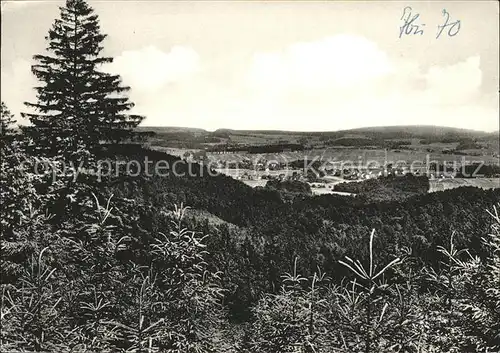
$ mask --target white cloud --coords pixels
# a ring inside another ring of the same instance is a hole
[[[429,124],[467,127],[491,131],[498,128],[498,100],[486,101],[480,91],[483,77],[479,56],[473,56],[452,64],[423,68],[417,61],[406,58],[391,57],[367,39],[350,35],[341,35],[307,43],[297,43],[280,51],[256,53],[249,61],[221,66],[215,72],[214,65],[203,65],[203,73],[199,55],[191,47],[177,46],[166,52],[152,46],[133,51],[124,51],[106,70],[122,75],[125,84],[131,86],[130,98],[136,105],[134,112],[146,115],[145,124],[189,126],[213,129],[224,127],[242,129],[333,130],[380,125]],[[25,110],[21,102],[34,99],[33,86],[37,83],[30,71],[30,62],[20,59],[10,66],[2,68],[2,98],[15,113]],[[229,76],[235,78],[229,82],[217,78]]]
[[[247,78],[250,85],[259,90],[263,88],[294,91],[321,90],[332,88],[343,89],[355,87],[392,73],[393,68],[386,54],[378,48],[376,44],[362,37],[344,34],[312,42],[297,43],[280,52],[260,53],[255,54],[249,74]]]
[[[199,71],[201,67],[199,55],[191,47],[175,46],[168,52],[164,52],[153,46],[149,46],[139,50],[131,51],[126,51],[115,58],[113,63],[106,67],[107,71],[119,74],[123,77],[125,84],[132,86],[133,89],[144,90],[156,90],[167,84],[184,80]]]
[[[126,85],[131,86],[130,99],[137,104],[134,111],[148,116],[144,124],[167,125],[188,125],[208,128],[229,127],[328,130],[370,125],[431,123],[464,126],[477,124],[476,129],[498,130],[498,52],[494,50],[498,43],[498,35],[488,35],[488,31],[498,23],[498,11],[489,6],[455,6],[452,15],[467,24],[456,37],[435,40],[435,25],[442,23],[441,4],[420,10],[428,23],[426,35],[398,39],[397,31],[401,8],[398,4],[377,7],[375,16],[372,12],[359,12],[353,17],[353,7],[341,4],[327,9],[322,6],[298,4],[301,9],[267,8],[262,12],[259,6],[251,9],[236,7],[221,12],[218,7],[188,4],[186,8],[169,2],[156,2],[141,7],[137,2],[91,1],[100,19],[103,32],[109,35],[104,44],[107,53],[117,59],[108,69],[122,76]],[[2,1],[2,98],[15,113],[25,110],[22,101],[32,101],[37,82],[30,71],[33,54],[41,53],[46,44],[44,36],[58,14],[57,5],[64,5],[64,0],[50,1]],[[358,26],[374,17],[382,19],[374,26]],[[132,24],[126,29],[116,18],[125,19]],[[169,43],[179,43],[178,47],[171,48]],[[253,24],[257,15],[260,26]]]
[[[427,93],[430,100],[436,104],[449,105],[465,104],[477,98],[482,81],[482,73],[480,67],[480,56],[475,56],[453,65],[442,67],[435,66],[431,67],[425,75],[427,86]]]
[[[377,125],[434,124],[450,126],[464,125],[462,119],[473,116],[475,129],[493,130],[497,124],[497,108],[483,106],[479,99],[482,80],[479,56],[474,56],[448,66],[435,66],[425,69],[415,61],[388,56],[374,43],[365,38],[351,35],[340,35],[308,43],[297,43],[281,51],[255,53],[246,76],[246,93],[240,96],[237,110],[233,107],[222,112],[228,125],[232,126],[230,114],[238,117],[238,124],[245,124],[245,128],[281,128],[293,130],[334,130]]]

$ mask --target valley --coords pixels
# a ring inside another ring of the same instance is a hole
[[[342,182],[361,181],[388,175],[404,175],[408,173],[427,175],[430,180],[429,193],[464,186],[473,186],[483,188],[500,188],[500,178],[498,133],[486,133],[470,130],[423,126],[380,127],[328,132],[248,131],[221,129],[211,132],[201,129],[157,127],[140,127],[140,131],[152,134],[146,141],[148,148],[178,156],[188,161],[203,163],[218,172],[227,175],[252,187],[264,187],[269,179],[286,180],[295,180],[308,183],[315,195],[343,193],[335,190],[335,185]],[[471,176],[477,170],[477,175]]]

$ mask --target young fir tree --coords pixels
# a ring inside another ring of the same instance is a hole
[[[12,137],[15,133],[13,126],[16,122],[15,118],[14,120],[14,115],[10,112],[5,103],[2,100],[1,104],[0,113],[0,135],[2,139],[2,140],[6,138]]]
[[[50,155],[69,155],[80,150],[93,150],[103,141],[115,143],[132,135],[132,129],[142,121],[142,116],[126,114],[134,106],[125,94],[130,88],[122,85],[120,76],[98,70],[102,64],[111,63],[113,58],[101,56],[102,43],[106,36],[100,32],[98,17],[90,6],[83,0],[67,0],[65,7],[61,7],[60,19],[56,19],[46,39],[48,40],[47,55],[34,55],[36,64],[32,66],[32,72],[43,83],[35,88],[37,92],[37,103],[24,103],[36,112],[22,113],[22,117],[28,117],[33,125],[25,129],[40,152]]]

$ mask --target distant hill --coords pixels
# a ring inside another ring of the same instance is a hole
[[[410,125],[408,126],[395,126],[373,127],[366,127],[354,129],[339,131],[341,133],[362,133],[368,135],[376,135],[379,137],[383,138],[383,135],[399,135],[407,137],[420,138],[434,137],[457,136],[464,138],[483,138],[496,133],[489,133],[482,131],[449,127],[425,125],[417,126]]]
[[[498,136],[498,131],[489,133],[477,130],[438,126],[425,125],[409,125],[405,126],[385,126],[365,127],[352,129],[331,131],[300,131],[278,130],[242,130],[222,128],[216,130],[212,132],[200,128],[161,126],[141,126],[137,128],[140,131],[153,131],[161,133],[164,132],[191,132],[211,134],[222,134],[245,135],[249,134],[266,135],[324,135],[365,134],[369,135],[374,134],[398,134],[411,135],[412,137],[429,136],[460,135],[470,137],[477,137]]]
[[[163,126],[140,126],[135,129],[138,131],[144,132],[145,131],[152,131],[158,133],[176,133],[180,132],[201,133],[209,133],[209,132],[203,129],[199,128],[181,127]]]
[[[443,135],[449,133],[466,133],[488,134],[487,132],[476,130],[450,127],[429,125],[413,125],[399,126],[385,126],[365,127],[353,129],[344,130],[342,131],[371,132],[383,132],[387,131],[392,132],[396,132],[401,131],[414,134],[428,134]]]
[[[278,130],[245,130],[223,129],[219,129],[214,132],[238,134],[265,134],[274,135],[276,134],[291,135],[299,134],[304,135],[319,135],[332,134],[336,135],[341,134],[389,134],[400,134],[411,135],[415,137],[424,136],[442,136],[447,134],[451,134],[483,137],[487,135],[498,135],[498,132],[489,133],[482,131],[449,127],[425,125],[409,125],[407,126],[385,126],[367,127],[343,130],[331,131],[315,131],[311,132]]]
[[[427,145],[432,144],[448,144],[448,146],[440,145],[439,148],[456,148],[452,144],[463,144],[460,146],[486,146],[492,153],[498,149],[499,132],[490,133],[476,130],[424,125],[420,126],[409,125],[402,126],[366,127],[346,130],[332,131],[317,131],[313,132],[301,131],[267,130],[239,130],[222,128],[211,132],[203,129],[179,127],[139,127],[138,131],[151,131],[157,135],[149,140],[152,145],[168,147],[195,149],[215,148],[213,146],[243,146],[281,145],[290,143],[312,148],[321,148],[325,146],[342,146],[351,147],[374,146],[392,148],[400,148],[397,146],[419,143]],[[483,153],[484,151],[477,151],[474,153]]]

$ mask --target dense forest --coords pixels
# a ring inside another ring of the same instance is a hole
[[[362,198],[334,195],[312,196],[307,184],[271,182],[269,186],[253,188],[197,164],[135,144],[128,144],[143,117],[127,114],[132,106],[119,76],[99,71],[99,65],[113,60],[100,56],[103,40],[97,16],[84,0],[68,0],[49,34],[48,55],[36,55],[33,72],[40,81],[36,103],[26,103],[31,126],[14,130],[15,118],[2,101],[0,190],[1,196],[1,321],[0,343],[2,352],[106,352],[251,353],[320,352],[365,353],[496,352],[500,351],[500,189],[461,188],[427,194],[428,179],[420,177],[391,178],[338,187],[359,189]]]
[[[409,197],[426,194],[429,190],[429,181],[427,176],[416,176],[412,174],[400,175],[395,175],[391,174],[386,177],[365,180],[360,182],[352,183],[346,182],[335,185],[335,190],[337,191],[353,193],[360,197],[370,201],[404,200]]]
[[[17,163],[33,158],[22,153],[22,141],[3,145],[2,171],[3,223],[2,230],[3,344],[25,350],[80,351],[194,351],[213,351],[285,352],[298,345],[314,345],[316,351],[330,352],[335,347],[344,352],[365,351],[367,335],[374,335],[368,352],[406,351],[411,352],[429,345],[426,351],[446,351],[444,347],[458,347],[456,351],[486,351],[484,347],[498,345],[498,327],[493,324],[498,315],[495,272],[488,269],[498,258],[494,234],[498,220],[487,213],[500,198],[500,191],[463,188],[411,197],[403,201],[370,202],[362,199],[330,195],[312,197],[302,192],[261,188],[253,189],[224,175],[210,176],[203,168],[160,153],[134,146],[105,149],[99,157],[117,161],[126,160],[162,159],[177,164],[176,175],[193,169],[193,176],[121,175],[98,182],[88,175],[75,183],[66,183],[73,175],[63,177],[54,185],[49,175],[35,177],[26,162],[21,169]],[[375,293],[364,292],[362,278],[352,282],[358,274],[339,261],[346,258],[360,259],[360,266],[366,266],[368,258],[385,265],[398,257],[403,260],[387,269],[382,282],[374,281]],[[390,307],[373,303],[374,313],[388,311],[384,331],[393,325],[393,320],[410,320],[399,316],[398,305],[407,306],[411,320],[396,332],[367,332],[366,312],[370,294]],[[344,314],[341,300],[348,300],[347,294],[358,298],[359,306]],[[435,347],[437,336],[460,332],[459,342],[444,341]],[[314,319],[314,330],[329,332],[314,339],[308,336],[310,316]],[[177,204],[207,211],[206,216],[192,216]],[[398,348],[388,348],[407,335],[404,330],[410,330],[413,338]],[[398,303],[398,291],[405,289],[404,297],[415,302]],[[311,315],[311,296],[316,296],[317,313]],[[422,316],[432,307],[435,316],[424,322]],[[141,319],[147,326],[158,324],[145,333],[140,331]],[[456,305],[452,311],[446,311],[448,300]],[[449,283],[448,275],[458,276],[457,282]],[[478,330],[488,327],[485,337]],[[40,302],[31,306],[29,297]],[[372,229],[376,233],[369,245]]]

